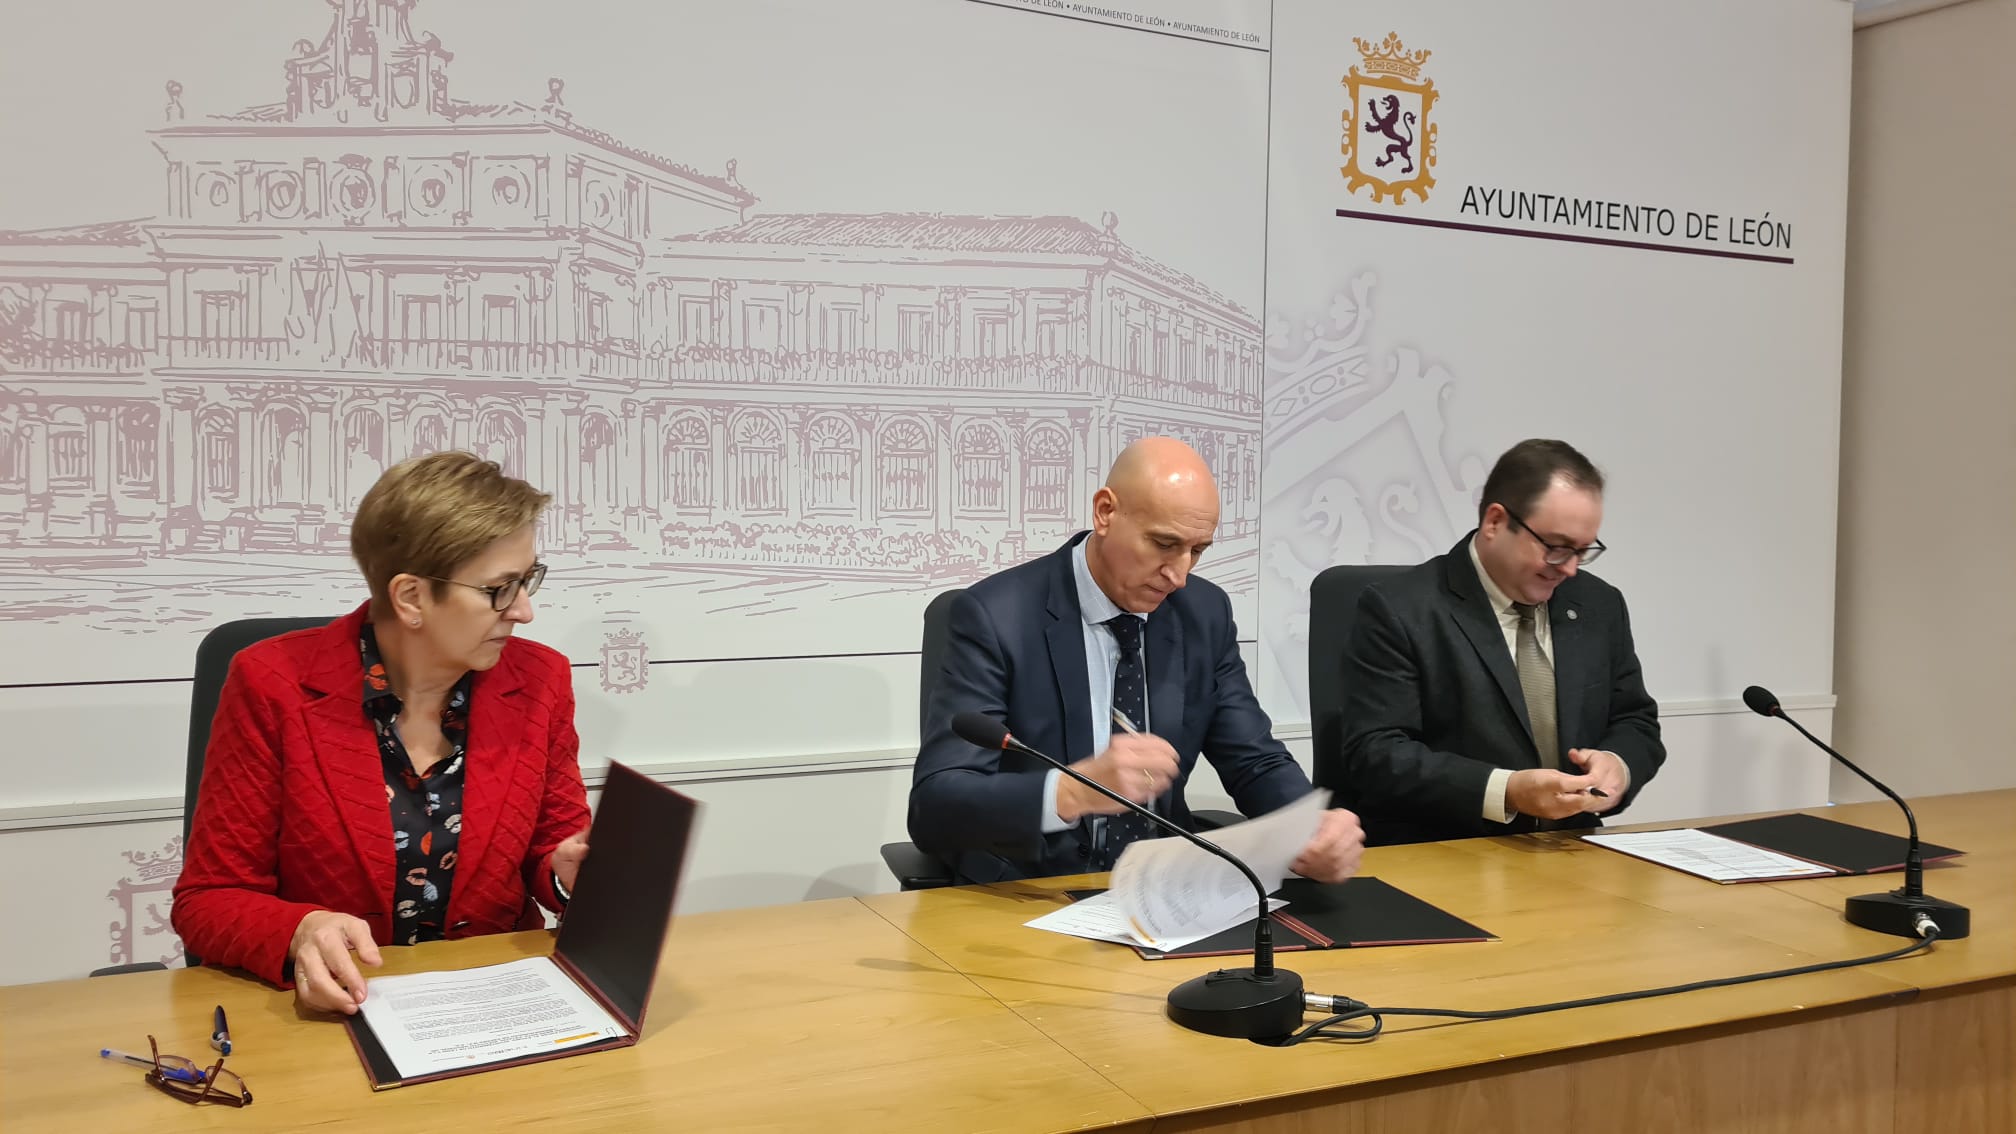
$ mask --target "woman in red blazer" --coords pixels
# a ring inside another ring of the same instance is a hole
[[[239,967],[295,991],[305,1007],[354,1014],[366,991],[352,954],[369,966],[381,962],[377,946],[534,928],[544,923],[538,905],[561,912],[587,848],[588,809],[579,772],[570,666],[557,651],[513,636],[533,615],[530,599],[546,572],[536,560],[533,522],[551,498],[468,453],[447,452],[410,460],[387,471],[360,503],[350,542],[372,594],[367,604],[327,626],[268,639],[237,654],[221,694],[171,920],[189,951],[213,964]]]

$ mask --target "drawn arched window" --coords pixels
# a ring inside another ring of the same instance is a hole
[[[852,423],[845,418],[835,415],[825,415],[814,420],[807,432],[808,460],[808,510],[853,511],[857,502],[856,486],[860,454],[858,435]]]
[[[448,432],[445,420],[437,412],[414,418],[411,424],[411,434],[412,442],[409,457],[416,457],[442,451],[448,448]]]
[[[491,410],[479,417],[475,426],[475,451],[485,459],[497,463],[507,476],[524,478],[523,429],[521,418],[516,414],[503,410]]]
[[[956,449],[957,505],[960,512],[990,515],[1006,515],[1005,481],[1006,477],[1005,446],[998,431],[991,425],[977,422],[966,425],[959,431]]]
[[[777,512],[784,508],[785,465],[782,429],[767,415],[751,412],[737,420],[732,438],[730,458],[734,472],[735,502],[743,513]]]
[[[580,464],[585,490],[583,503],[606,512],[616,506],[616,430],[609,418],[600,414],[590,414],[583,418],[580,439]]]
[[[155,481],[159,420],[159,408],[152,405],[132,405],[122,409],[118,417],[117,476],[123,485],[150,485]]]
[[[259,451],[264,469],[264,478],[258,505],[306,505],[306,427],[302,415],[291,406],[277,405],[266,408],[259,418]]]
[[[1070,438],[1060,426],[1045,422],[1033,426],[1027,437],[1022,465],[1024,512],[1031,517],[1067,519],[1070,509],[1070,480],[1072,448]]]
[[[386,452],[384,417],[374,409],[358,408],[344,417],[344,445],[342,457],[343,498],[347,512],[354,513],[365,494],[382,474]]]
[[[910,515],[929,513],[933,506],[934,449],[930,431],[915,419],[899,418],[884,428],[877,451],[878,510],[883,514]]]
[[[205,494],[216,499],[233,499],[237,493],[239,460],[235,416],[223,407],[213,406],[204,411],[198,421],[199,449],[202,459],[202,483]]]
[[[661,499],[675,509],[700,509],[710,507],[712,500],[711,475],[711,446],[707,424],[700,417],[689,414],[675,419],[665,430],[662,447],[661,476]]]

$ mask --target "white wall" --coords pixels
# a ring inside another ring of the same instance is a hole
[[[1831,0],[1691,5],[1554,0],[1540,6],[1232,0],[1136,5],[1141,19],[1106,27],[997,5],[911,0],[843,10],[822,0],[644,6],[589,0],[569,6],[429,0],[412,17],[450,50],[454,98],[542,103],[548,74],[564,76],[566,114],[633,144],[757,193],[749,214],[1007,213],[1045,234],[976,253],[943,247],[849,249],[809,241],[756,251],[710,280],[732,293],[752,271],[822,279],[807,304],[896,275],[965,288],[946,303],[995,302],[1124,268],[1156,281],[1157,295],[1088,295],[1077,333],[1116,352],[1077,389],[954,380],[920,388],[896,368],[750,385],[726,411],[835,399],[866,420],[903,409],[949,437],[959,421],[1072,421],[1074,489],[1096,482],[1104,455],[1138,432],[1170,430],[1220,443],[1228,513],[1266,521],[1228,534],[1203,572],[1233,593],[1259,695],[1306,759],[1302,600],[1315,569],[1335,562],[1421,560],[1464,532],[1488,460],[1522,435],[1568,436],[1612,472],[1606,575],[1625,589],[1672,756],[1632,817],[1683,817],[1821,802],[1825,767],[1732,700],[1748,681],[1770,683],[1823,736],[1831,724],[1835,458],[1848,8]],[[574,657],[587,777],[620,758],[706,803],[681,908],[691,911],[889,888],[876,847],[900,838],[915,729],[917,614],[933,591],[964,579],[923,564],[865,572],[808,559],[723,567],[662,549],[650,524],[622,551],[584,533],[672,509],[647,475],[637,420],[721,394],[707,379],[655,380],[643,353],[618,354],[641,375],[418,375],[355,359],[264,365],[258,335],[198,392],[252,421],[259,397],[382,398],[407,430],[426,399],[525,389],[553,404],[523,419],[549,442],[536,475],[559,497],[555,572],[533,633]],[[341,611],[357,594],[346,560],[313,548],[146,556],[141,566],[71,564],[78,541],[46,530],[48,498],[174,496],[173,484],[129,484],[93,400],[181,402],[181,371],[151,359],[138,372],[0,370],[0,429],[37,463],[26,481],[0,466],[0,664],[0,854],[35,868],[0,872],[0,904],[32,912],[0,930],[0,981],[47,979],[164,952],[165,894],[177,865],[187,660],[203,628],[233,616]],[[44,228],[162,213],[163,139],[163,78],[177,78],[185,121],[278,98],[279,61],[328,17],[313,0],[221,0],[200,24],[178,7],[123,0],[119,18],[46,4],[0,14],[0,105],[40,107],[0,124],[0,228]],[[1797,232],[1794,266],[1338,219],[1338,207],[1457,222],[1465,188],[1479,184],[1778,219]],[[1400,207],[1347,187],[1337,169],[1342,75],[1390,31],[1422,50],[1438,89],[1435,195]],[[66,231],[0,243],[0,359],[24,355],[64,319],[39,305],[72,287],[90,304],[124,304],[163,263],[156,247]],[[1263,398],[1229,378],[1182,386],[1183,328],[1209,324],[1266,384]],[[623,430],[616,506],[568,415],[584,403]],[[990,555],[1039,554],[1057,534],[1036,523],[1019,533],[945,512],[915,523],[986,532]],[[95,445],[87,473],[43,483],[62,431]],[[1127,370],[1127,328],[1172,335],[1169,357]],[[270,225],[291,263],[334,235]],[[362,239],[399,244],[404,218],[362,224]],[[270,336],[292,335],[276,268]],[[203,467],[171,427],[159,458]],[[635,634],[654,665],[627,673],[621,644]],[[193,238],[224,242],[238,220],[212,218]],[[444,255],[500,238],[480,223]],[[292,135],[256,126],[239,132],[270,149]],[[761,519],[733,501],[710,519]],[[90,306],[94,335],[117,321]]]
[[[2008,683],[2016,648],[2016,397],[2016,124],[2016,0],[1975,0],[1856,32],[1843,398],[1841,495],[1836,655],[1840,745],[1848,756],[1908,795],[2016,786],[2016,748],[2009,743]],[[1875,792],[1842,770],[1833,779],[1837,799],[1862,799]]]

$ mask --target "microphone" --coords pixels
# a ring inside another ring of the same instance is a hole
[[[1845,919],[1852,924],[1887,934],[1909,937],[1922,937],[1925,921],[1935,926],[1941,939],[1957,939],[1969,936],[1971,917],[1969,908],[1926,895],[1922,885],[1923,866],[1919,834],[1914,814],[1903,798],[1805,729],[1784,712],[1777,698],[1766,689],[1754,685],[1745,689],[1742,696],[1746,706],[1759,715],[1785,720],[1804,737],[1897,804],[1906,816],[1909,832],[1904,885],[1892,892],[1851,897],[1846,900]]]
[[[1305,1009],[1303,979],[1293,971],[1275,967],[1273,929],[1266,888],[1248,866],[1228,851],[1115,792],[1061,762],[1015,739],[1002,721],[983,713],[968,711],[955,714],[950,725],[958,737],[981,748],[1013,751],[1040,760],[1173,834],[1232,864],[1252,883],[1258,902],[1253,966],[1218,970],[1180,984],[1167,995],[1167,1015],[1179,1025],[1208,1034],[1253,1040],[1275,1039],[1298,1028]]]

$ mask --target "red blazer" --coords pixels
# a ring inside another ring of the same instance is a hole
[[[246,647],[233,660],[213,723],[188,846],[172,903],[172,924],[188,950],[210,964],[242,968],[284,987],[290,937],[305,914],[325,909],[361,917],[378,943],[390,942],[396,863],[388,797],[377,739],[363,711],[358,639],[366,607],[324,627],[290,633]],[[571,670],[564,656],[546,646],[514,637],[495,667],[474,677],[458,857],[446,912],[449,939],[537,927],[544,923],[534,902],[556,908],[549,863],[553,847],[591,822],[578,765]]]

